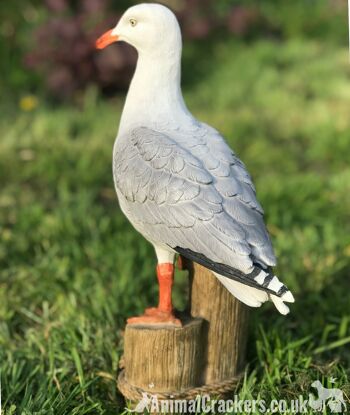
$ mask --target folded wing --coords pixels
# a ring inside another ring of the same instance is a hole
[[[239,271],[243,276],[253,272],[256,264],[260,264],[263,269],[275,264],[275,259],[269,238],[263,220],[263,212],[256,199],[254,186],[243,164],[232,152],[220,136],[208,129],[206,134],[187,136],[179,132],[167,133],[155,131],[148,128],[137,128],[118,138],[115,148],[113,166],[115,183],[122,208],[135,227],[150,241],[166,245],[174,249],[178,248],[197,253],[214,263],[221,264]],[[247,276],[245,281],[251,285],[263,289],[255,280]]]

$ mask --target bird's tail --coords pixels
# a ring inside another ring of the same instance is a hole
[[[249,306],[254,307],[259,307],[266,301],[271,300],[279,312],[284,315],[289,313],[289,307],[284,302],[294,303],[294,298],[292,294],[276,276],[270,277],[267,285],[266,282],[268,274],[263,271],[261,271],[259,275],[255,278],[255,282],[259,285],[261,285],[261,289],[253,287],[215,273],[215,275],[218,279],[228,290],[228,291],[238,299]],[[263,289],[267,287],[267,291]]]

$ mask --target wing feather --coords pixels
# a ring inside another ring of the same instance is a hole
[[[189,136],[180,131],[164,132],[155,131],[147,128],[137,128],[130,132],[119,137],[115,145],[113,166],[116,188],[123,209],[133,224],[148,240],[167,245],[173,248],[179,246],[202,254],[214,261],[234,267],[246,273],[251,272],[254,261],[266,266],[274,265],[275,260],[270,240],[263,221],[262,210],[256,199],[254,186],[243,164],[229,148],[221,136],[214,130],[204,126],[201,130],[195,129]]]

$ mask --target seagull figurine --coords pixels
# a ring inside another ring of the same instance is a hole
[[[157,275],[159,286],[159,303],[157,307],[146,309],[143,315],[128,319],[128,324],[182,324],[175,316],[172,301],[172,288],[174,280],[174,263],[176,254],[198,263],[211,270],[219,281],[239,300],[251,307],[258,307],[268,300],[272,301],[280,313],[286,314],[290,311],[285,302],[294,302],[293,295],[273,273],[271,267],[275,266],[276,260],[268,233],[263,220],[263,210],[256,198],[256,192],[250,176],[242,162],[229,147],[220,133],[210,126],[197,120],[186,107],[181,90],[181,68],[182,38],[179,24],[173,12],[163,5],[146,3],[133,6],[126,11],[114,29],[108,31],[97,40],[96,47],[100,50],[114,42],[124,41],[135,47],[138,53],[138,63],[126,99],[113,152],[113,175],[120,207],[133,226],[154,246],[158,262]]]

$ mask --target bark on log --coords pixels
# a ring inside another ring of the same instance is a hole
[[[206,340],[204,342],[206,349],[204,353],[205,357],[202,362],[202,375],[201,384],[207,384],[218,382],[232,377],[240,373],[244,367],[246,345],[248,330],[248,307],[232,296],[228,291],[214,276],[209,270],[197,264],[193,264],[190,268],[191,290],[191,297],[190,304],[192,317],[200,317],[204,319],[204,328]]]
[[[198,386],[201,378],[201,363],[203,359],[203,340],[202,319],[189,319],[181,328],[161,326],[150,326],[126,325],[124,341],[124,361],[127,380],[130,384],[149,392],[166,392],[179,391]]]

